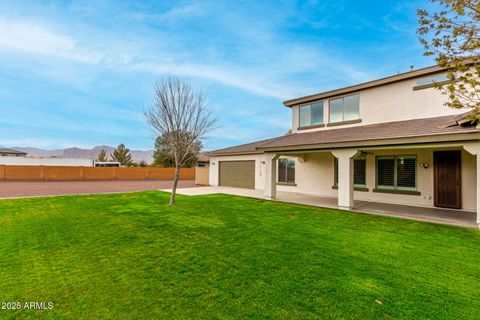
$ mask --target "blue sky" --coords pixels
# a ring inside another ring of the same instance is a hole
[[[145,123],[142,110],[152,102],[154,83],[167,74],[179,75],[207,93],[210,108],[220,117],[217,129],[204,141],[205,148],[210,150],[284,134],[290,128],[290,110],[282,105],[283,100],[362,82],[408,70],[409,64],[419,68],[434,64],[432,59],[421,56],[423,51],[415,33],[417,25],[416,8],[430,5],[425,1],[197,1],[0,1],[0,146],[27,146],[44,148],[85,147],[125,144],[132,149],[152,149],[154,135]]]

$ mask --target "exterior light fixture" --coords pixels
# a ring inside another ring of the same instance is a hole
[[[429,168],[429,164],[427,163],[420,163],[420,164],[424,169],[428,169]]]

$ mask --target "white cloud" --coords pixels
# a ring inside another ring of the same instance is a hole
[[[265,79],[261,79],[256,73],[251,73],[247,72],[242,74],[233,70],[233,68],[224,68],[210,65],[194,64],[178,64],[168,65],[156,63],[142,63],[131,66],[135,68],[160,74],[172,74],[191,77],[202,78],[216,81],[229,86],[239,88],[258,95],[272,97],[280,99],[284,99],[289,96],[288,89],[280,86],[270,85],[263,83]]]
[[[76,43],[72,38],[50,30],[39,25],[27,22],[8,20],[0,17],[0,47],[12,50],[18,50],[26,53],[51,56],[77,60],[82,62],[95,63],[101,61],[101,55],[90,52],[82,52],[78,50]]]
[[[358,82],[370,80],[372,76],[335,57],[330,57],[320,49],[321,45],[312,46],[307,44],[291,43],[288,50],[282,50],[282,43],[271,26],[267,25],[254,32],[244,26],[235,29],[246,38],[238,37],[244,56],[230,60],[225,57],[210,59],[202,57],[201,52],[182,52],[182,47],[146,52],[139,48],[137,52],[126,39],[112,40],[108,43],[96,43],[95,37],[82,41],[32,21],[7,19],[0,17],[0,49],[15,50],[33,55],[71,60],[77,62],[100,65],[104,67],[121,70],[137,70],[161,75],[170,74],[212,80],[227,86],[238,88],[254,94],[282,100],[300,95],[311,93],[309,87],[294,80],[300,74],[308,73],[310,77],[300,77],[305,81],[310,81],[311,77],[323,78],[327,68],[331,70],[332,75],[340,73],[345,74],[345,78]],[[176,7],[165,13],[163,18],[196,15],[203,11],[199,6],[188,5]],[[266,33],[261,38],[261,49],[257,45],[259,32]],[[255,64],[250,61],[253,56],[256,60]],[[172,37],[171,41],[180,40]],[[233,25],[242,24],[232,22]]]

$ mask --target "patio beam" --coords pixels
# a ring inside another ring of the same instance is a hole
[[[340,149],[332,151],[333,156],[338,159],[338,207],[341,209],[349,210],[353,208],[354,203],[353,192],[354,191],[353,184],[353,158],[358,154],[359,150],[355,149]]]
[[[265,153],[265,181],[264,194],[265,198],[270,199],[276,199],[277,167],[277,160],[280,156],[279,154],[271,153]]]

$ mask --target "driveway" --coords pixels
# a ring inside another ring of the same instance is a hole
[[[115,180],[113,181],[51,181],[45,182],[41,181],[23,182],[0,182],[0,198],[28,197],[37,196],[67,195],[68,194],[96,194],[101,193],[130,192],[152,190],[167,189],[172,187],[173,181],[167,180]],[[179,188],[195,187],[195,181],[190,180],[179,181]]]

